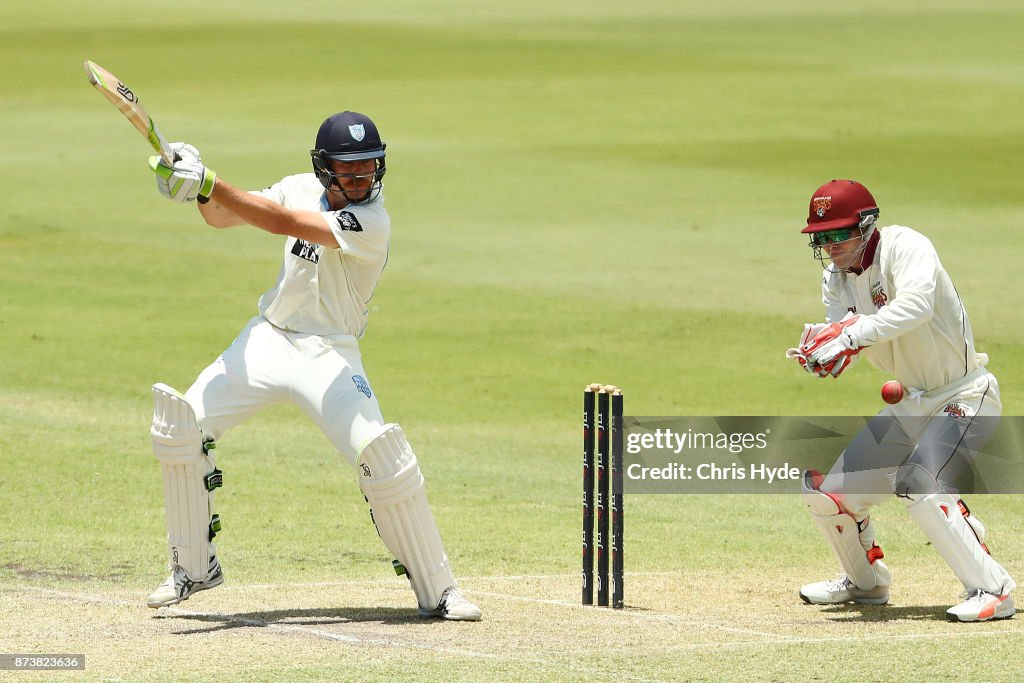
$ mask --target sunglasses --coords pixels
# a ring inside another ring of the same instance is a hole
[[[812,245],[817,246],[824,246],[843,242],[853,238],[860,233],[856,228],[843,228],[839,229],[812,233]]]

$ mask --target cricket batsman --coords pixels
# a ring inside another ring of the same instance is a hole
[[[880,209],[866,186],[852,180],[832,180],[813,192],[805,229],[814,255],[824,266],[822,283],[825,323],[807,324],[798,346],[786,352],[808,372],[820,378],[839,378],[861,355],[908,389],[901,403],[888,406],[851,441],[827,475],[805,472],[802,494],[812,516],[844,570],[839,578],[802,586],[800,596],[806,603],[827,605],[844,603],[887,604],[891,579],[869,515],[870,508],[894,494],[966,589],[961,602],[945,612],[950,621],[971,622],[1010,618],[1016,612],[1011,594],[1016,582],[990,553],[985,543],[985,528],[958,494],[955,481],[991,434],[1002,410],[997,379],[986,369],[987,355],[977,352],[968,315],[930,240],[906,226],[876,227]]]
[[[220,179],[203,162],[197,149],[183,142],[171,145],[177,159],[172,166],[155,156],[150,159],[160,193],[178,203],[198,201],[198,210],[209,226],[223,228],[246,224],[284,238],[283,262],[276,282],[259,298],[258,313],[220,356],[201,373],[184,395],[161,383],[154,386],[153,450],[163,470],[171,574],[146,601],[153,608],[176,604],[197,592],[217,587],[224,579],[214,540],[221,524],[212,501],[224,478],[214,462],[213,446],[225,432],[267,406],[290,401],[305,413],[323,432],[356,473],[380,537],[409,579],[422,617],[477,621],[482,612],[459,591],[426,496],[424,480],[415,454],[399,424],[385,423],[375,394],[363,368],[358,341],[366,328],[369,302],[386,264],[391,228],[382,193],[386,148],[374,123],[364,114],[347,111],[328,117],[319,128],[311,154],[312,172],[286,177],[264,191],[245,192]]]

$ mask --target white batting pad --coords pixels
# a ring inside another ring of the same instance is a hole
[[[1015,588],[1016,583],[1006,570],[988,554],[975,530],[959,509],[957,498],[950,493],[933,493],[915,502],[908,499],[901,499],[907,504],[910,516],[921,529],[940,555],[949,565],[968,592],[980,589],[999,595],[1005,595]]]
[[[209,570],[209,559],[216,551],[211,539],[211,527],[213,520],[213,489],[220,485],[220,472],[216,470],[214,459],[204,450],[203,437],[192,408],[180,393],[165,384],[155,384],[152,389],[154,401],[154,412],[151,432],[154,454],[162,466],[169,547],[171,562],[181,567],[193,581],[202,581],[207,577]]]
[[[357,459],[360,488],[370,504],[372,517],[383,542],[405,568],[420,606],[425,609],[436,609],[445,589],[456,585],[438,530],[427,500],[423,478],[416,457],[398,424],[386,424],[383,432],[364,447]]]
[[[863,535],[859,528],[857,522],[835,499],[820,491],[807,487],[806,482],[803,491],[803,498],[809,509],[813,518],[834,552],[849,579],[855,583],[857,587],[863,590],[870,590],[879,585],[879,576],[886,576],[888,572],[877,572],[868,556],[868,551],[865,544],[870,548],[873,544],[873,534],[868,526]]]

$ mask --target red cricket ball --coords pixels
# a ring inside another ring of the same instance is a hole
[[[905,392],[904,388],[897,380],[891,380],[886,382],[882,385],[881,392],[882,399],[889,404],[897,404],[904,398]]]

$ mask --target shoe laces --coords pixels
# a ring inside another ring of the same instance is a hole
[[[177,588],[183,585],[191,585],[204,583],[204,581],[196,581],[191,579],[188,574],[182,566],[175,564],[171,564],[171,575],[165,583],[173,586]],[[210,558],[209,573],[207,578],[212,578],[215,571],[219,566],[216,556]]]
[[[963,602],[983,602],[992,597],[998,597],[994,594],[982,589],[976,589],[971,591],[967,591],[959,595]]]
[[[442,595],[441,604],[444,605],[452,605],[465,600],[461,590],[453,586],[446,589]]]
[[[839,575],[839,576],[826,582],[826,590],[831,591],[840,591],[847,590],[854,585],[847,575]]]

